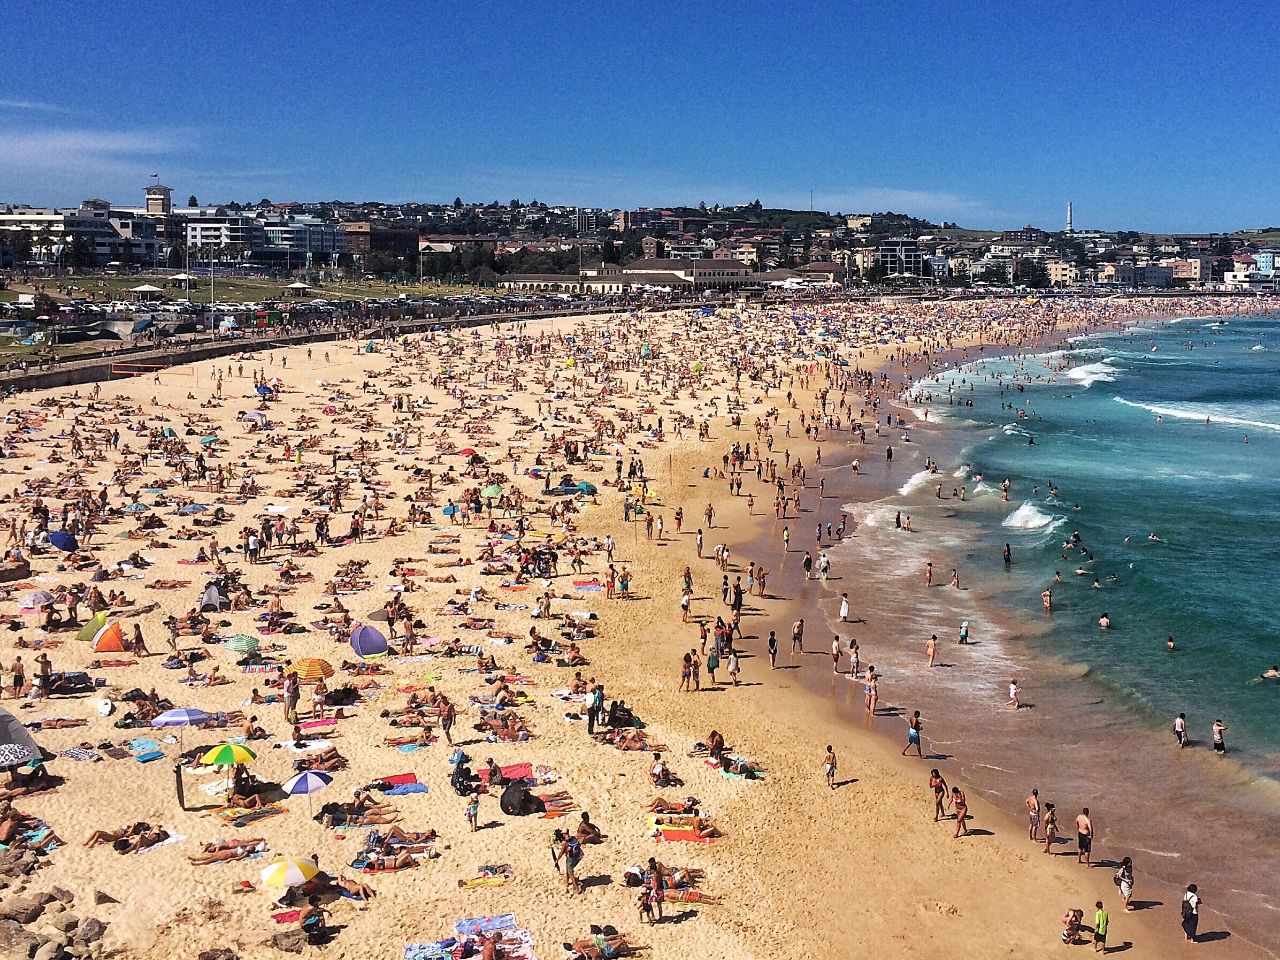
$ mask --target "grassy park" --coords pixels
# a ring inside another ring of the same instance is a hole
[[[379,280],[335,280],[318,283],[297,297],[286,288],[289,280],[253,277],[215,276],[213,282],[214,294],[219,302],[261,302],[265,300],[294,299],[303,302],[313,299],[335,299],[394,298],[404,294],[410,297],[443,297],[479,294],[499,297],[504,292],[467,285],[448,285],[430,282],[422,283],[395,284]],[[203,276],[192,280],[189,287],[180,282],[175,284],[166,276],[139,274],[128,276],[112,276],[62,277],[45,281],[47,291],[54,300],[63,301],[92,294],[95,302],[133,300],[132,288],[145,284],[164,288],[164,299],[189,299],[194,303],[207,304],[210,300],[210,278]],[[31,292],[30,288],[15,283],[10,289],[0,291],[0,301],[16,302],[20,294]],[[70,296],[54,289],[58,285],[75,287]]]

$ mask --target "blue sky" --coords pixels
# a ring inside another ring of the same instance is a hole
[[[137,203],[151,172],[173,187],[180,201],[249,199],[526,200],[613,206],[750,202],[808,208],[857,212],[890,209],[982,227],[1062,224],[1066,200],[1074,201],[1077,227],[1202,230],[1280,224],[1280,198],[1272,172],[1280,137],[1274,113],[1280,82],[1271,66],[1275,36],[1255,18],[1191,2],[995,3],[483,3],[78,3],[19,0],[8,9],[4,79],[0,86],[0,201],[69,205],[91,195]]]

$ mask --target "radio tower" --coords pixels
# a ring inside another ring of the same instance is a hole
[[[1072,204],[1069,200],[1067,204],[1066,221],[1066,230],[1067,234],[1073,233],[1072,210]]]

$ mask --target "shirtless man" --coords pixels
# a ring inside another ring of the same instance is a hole
[[[1038,789],[1033,788],[1025,801],[1028,813],[1029,837],[1033,842],[1040,842],[1038,835],[1041,811]]]
[[[1089,865],[1091,860],[1091,854],[1093,835],[1093,827],[1089,813],[1089,809],[1085,807],[1076,819],[1078,838],[1077,862]]]

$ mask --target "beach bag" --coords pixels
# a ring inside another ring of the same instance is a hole
[[[1190,898],[1184,896],[1181,906],[1181,916],[1183,920],[1189,920],[1194,914],[1194,910]]]
[[[1116,887],[1120,887],[1122,883],[1121,873],[1117,872],[1113,877],[1113,882]]]

